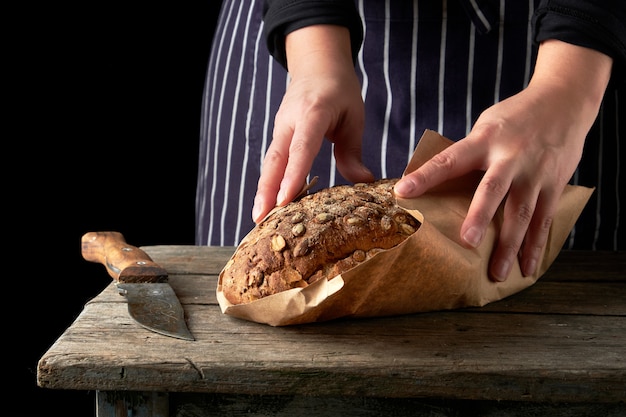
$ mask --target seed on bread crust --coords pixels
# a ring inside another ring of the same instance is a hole
[[[302,223],[298,223],[292,227],[292,234],[295,236],[300,236],[305,233],[306,229],[305,227]]]
[[[286,243],[284,238],[280,235],[274,235],[271,240],[271,247],[273,251],[278,252],[282,251],[286,246]]]

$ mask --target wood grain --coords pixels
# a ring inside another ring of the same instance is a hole
[[[555,267],[551,279],[541,279],[533,286],[507,299],[479,308],[372,319],[349,320],[280,328],[239,320],[222,314],[215,298],[217,275],[235,248],[162,246],[144,248],[154,260],[168,270],[171,284],[184,306],[190,329],[197,341],[189,342],[161,336],[141,328],[128,317],[125,302],[112,285],[88,303],[75,321],[39,361],[38,384],[44,388],[109,391],[156,391],[207,394],[400,398],[445,398],[458,400],[590,403],[609,403],[626,399],[626,288],[623,275],[611,270],[614,254],[605,259],[599,254],[583,258],[588,265],[587,276],[581,272],[584,268]],[[582,257],[566,257],[557,262],[574,262]],[[607,270],[610,280],[595,273]],[[572,268],[577,270],[574,280],[569,278]],[[624,260],[620,253],[617,265]]]

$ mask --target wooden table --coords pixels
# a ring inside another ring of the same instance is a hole
[[[39,360],[37,379],[40,387],[67,390],[95,390],[98,417],[119,416],[313,416],[457,416],[461,415],[520,416],[624,415],[626,408],[626,258],[624,252],[562,252],[547,273],[535,285],[507,299],[479,308],[372,319],[346,320],[289,327],[274,327],[240,320],[221,314],[215,295],[217,276],[235,248],[231,247],[151,246],[142,248],[170,272],[170,281],[186,311],[189,326],[197,341],[188,342],[147,331],[129,318],[124,297],[120,297],[113,284],[89,302],[75,321]]]

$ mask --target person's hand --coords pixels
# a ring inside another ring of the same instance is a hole
[[[542,250],[546,243],[559,198],[581,159],[585,138],[595,119],[610,76],[612,59],[596,51],[556,41],[546,41],[540,46],[535,72],[529,85],[525,90],[489,108],[481,114],[467,137],[455,143],[403,178],[396,184],[395,191],[398,196],[406,198],[416,197],[446,180],[464,175],[474,170],[484,171],[484,175],[477,188],[460,231],[461,239],[471,248],[479,245],[500,204],[504,202],[504,219],[489,265],[490,276],[493,280],[504,281],[511,271],[516,256],[520,256],[521,271],[525,277],[534,274]]]
[[[297,30],[289,34],[286,39],[286,52],[291,79],[276,116],[272,141],[265,155],[259,180],[252,213],[253,220],[258,223],[276,205],[282,206],[293,200],[301,190],[310,171],[314,159],[319,152],[324,137],[334,143],[334,155],[338,169],[342,176],[352,182],[371,182],[374,175],[361,163],[361,144],[364,121],[364,105],[362,100],[359,81],[352,60],[349,32],[346,28],[330,25],[316,25]]]

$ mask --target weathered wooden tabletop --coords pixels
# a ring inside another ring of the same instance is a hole
[[[171,284],[183,304],[190,329],[197,341],[186,341],[160,335],[141,328],[128,315],[125,298],[119,295],[113,283],[88,303],[75,321],[40,359],[37,384],[47,389],[94,390],[102,394],[99,401],[104,417],[107,404],[114,404],[111,395],[130,392],[149,393],[151,405],[134,415],[161,415],[152,409],[163,407],[173,415],[186,416],[214,415],[206,412],[207,407],[234,415],[301,415],[288,410],[287,403],[311,415],[331,415],[361,408],[378,415],[396,415],[398,404],[416,411],[428,400],[436,401],[453,415],[468,404],[521,404],[551,407],[551,411],[583,407],[584,411],[619,412],[626,398],[626,255],[621,252],[563,252],[537,284],[509,298],[484,307],[374,319],[345,320],[289,327],[274,327],[240,320],[221,314],[215,295],[217,276],[235,248],[231,247],[153,246],[143,248],[153,259],[168,270]],[[279,401],[281,409],[254,414],[251,404],[273,406]],[[334,407],[325,412],[314,399],[335,400]]]

